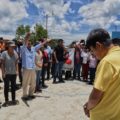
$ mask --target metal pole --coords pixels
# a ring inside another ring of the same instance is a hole
[[[46,13],[46,25],[47,37],[48,39],[48,15]]]

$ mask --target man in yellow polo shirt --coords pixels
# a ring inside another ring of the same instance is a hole
[[[96,29],[92,31],[91,31],[87,39],[87,46],[93,51],[96,56],[100,61],[100,62],[97,68],[94,86],[89,98],[88,102],[82,107],[84,107],[84,111],[87,116],[90,117],[90,120],[120,120],[120,48],[118,44],[114,45],[110,39],[109,33],[106,30],[102,29]]]

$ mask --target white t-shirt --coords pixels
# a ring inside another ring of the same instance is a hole
[[[89,61],[89,67],[92,68],[96,68],[97,64],[97,59],[91,55]]]
[[[89,60],[89,53],[88,52],[84,52],[83,50],[81,57],[83,58],[83,62],[81,63],[86,64]]]
[[[39,55],[36,51],[35,59],[35,63],[39,64],[43,64],[43,55],[41,51],[40,50],[40,54]],[[38,67],[36,64],[36,70],[41,70],[42,68],[43,67]]]

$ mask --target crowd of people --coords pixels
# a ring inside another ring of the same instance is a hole
[[[69,48],[66,48],[62,39],[58,39],[58,45],[54,48],[52,49],[50,45],[48,45],[48,44],[50,40],[45,39],[41,39],[34,45],[32,45],[32,43],[30,39],[30,33],[27,33],[24,39],[25,40],[19,40],[15,43],[16,42],[12,41],[3,42],[2,38],[1,37],[0,44],[0,63],[2,72],[2,76],[4,83],[4,93],[5,101],[4,106],[8,106],[9,104],[9,98],[8,96],[9,90],[11,87],[12,99],[12,104],[16,105],[20,102],[16,99],[16,90],[18,86],[17,87],[16,79],[18,75],[19,77],[19,81],[21,88],[22,86],[23,92],[22,99],[25,100],[33,99],[35,98],[34,93],[37,92],[42,92],[42,89],[49,87],[45,84],[45,80],[50,80],[52,77],[53,81],[53,84],[62,83],[63,83],[68,79],[75,79],[86,82],[89,84],[93,84],[95,75],[96,67],[98,62],[94,54],[86,47],[84,39],[78,42],[73,42],[71,48],[75,49],[74,50],[74,68],[71,70],[64,70],[63,67],[64,63],[69,64],[71,63],[68,61],[69,57]],[[65,78],[64,79],[63,74],[65,74]],[[88,77],[89,75],[89,79],[88,81]]]
[[[16,45],[13,41],[2,42],[4,41],[0,37],[0,65],[2,72],[2,76],[4,83],[4,94],[5,102],[3,106],[9,106],[9,99],[8,95],[10,89],[11,90],[12,100],[12,104],[15,105],[19,104],[19,102],[16,98],[16,92],[17,86],[16,81],[16,77],[19,76],[19,81],[23,91],[22,98],[24,100],[34,99],[35,97],[34,92],[42,92],[42,89],[48,87],[45,81],[48,80],[53,79],[53,84],[65,83],[65,80],[77,80],[85,82],[89,84],[94,84],[93,89],[88,100],[83,107],[86,115],[92,120],[103,120],[108,119],[115,120],[119,120],[120,116],[120,109],[119,104],[120,96],[119,98],[120,87],[119,83],[120,77],[120,63],[119,59],[120,51],[120,39],[116,38],[115,39],[111,39],[109,34],[106,30],[102,29],[96,29],[91,31],[88,37],[86,42],[83,40],[77,42],[73,42],[72,45],[66,48],[62,39],[58,39],[58,44],[53,50],[49,44],[50,40],[45,39],[41,39],[33,46],[30,37],[30,33],[27,33],[24,40],[18,40]],[[64,64],[70,65],[74,60],[74,67],[71,69],[63,69]],[[73,49],[73,59],[70,59],[69,51],[70,47]],[[65,77],[63,76],[65,73]]]

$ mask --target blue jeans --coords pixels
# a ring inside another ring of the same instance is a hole
[[[55,69],[54,80],[55,82],[58,75],[59,81],[62,81],[62,70],[64,62],[59,62],[55,64]]]
[[[43,70],[36,70],[36,89],[40,89],[41,85],[41,71]]]
[[[81,64],[79,63],[77,64],[75,64],[74,67],[73,77],[76,78],[76,73],[78,76],[79,79],[80,77],[80,72]]]
[[[91,83],[94,82],[95,76],[96,68],[89,68],[90,74],[90,81]]]

